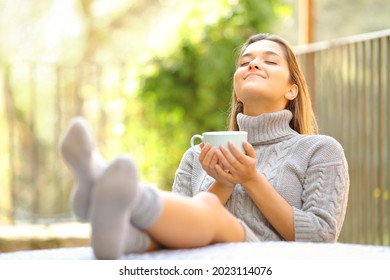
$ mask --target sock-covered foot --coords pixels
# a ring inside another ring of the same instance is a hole
[[[138,172],[135,164],[130,158],[122,156],[118,158],[108,166],[96,183],[92,195],[91,208],[92,246],[95,254],[98,259],[117,259],[125,253],[138,252],[142,252],[146,250],[149,245],[150,240],[148,235],[134,227],[130,222],[132,212],[138,201],[140,196],[140,192]]]
[[[91,192],[92,187],[97,178],[105,168],[107,164],[98,152],[94,146],[94,142],[88,126],[82,117],[76,117],[71,122],[67,130],[59,143],[59,149],[63,158],[68,166],[73,172],[77,180],[77,182],[74,187],[71,200],[73,210],[77,217],[82,220],[88,220],[89,215],[88,211]]]

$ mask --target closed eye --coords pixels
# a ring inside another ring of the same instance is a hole
[[[277,63],[273,61],[265,61],[265,63],[273,65],[277,65]]]
[[[241,67],[249,65],[249,62],[242,62],[242,64],[241,62],[239,66]]]

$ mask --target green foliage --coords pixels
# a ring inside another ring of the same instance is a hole
[[[195,9],[180,29],[178,45],[169,53],[152,59],[145,64],[141,76],[139,92],[139,97],[142,103],[144,117],[143,124],[145,129],[150,129],[158,133],[157,142],[154,136],[150,141],[146,138],[146,146],[158,146],[157,154],[148,153],[150,164],[156,166],[159,170],[157,178],[147,178],[158,183],[160,188],[169,189],[181,157],[189,145],[189,139],[193,134],[211,130],[226,130],[227,113],[232,90],[232,77],[235,69],[236,51],[246,40],[250,35],[271,30],[271,25],[277,18],[277,12],[283,4],[277,0],[244,0],[240,1],[222,1],[217,19],[210,23],[204,23],[204,10]]]

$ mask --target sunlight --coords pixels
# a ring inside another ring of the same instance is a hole
[[[148,47],[158,53],[163,53],[172,48],[174,44],[177,40],[175,39],[178,35],[177,33],[183,21],[188,18],[188,16],[192,14],[196,15],[196,18],[189,22],[191,29],[199,29],[201,25],[207,25],[215,23],[223,12],[222,3],[223,1],[220,0],[216,1],[195,1],[190,4],[184,1],[176,2],[174,1],[166,5],[161,11],[159,15],[155,20],[151,26],[146,42]],[[156,25],[160,28],[155,28]]]
[[[75,5],[75,1],[66,1],[56,0],[53,4],[50,11],[45,18],[38,22],[36,27],[38,34],[41,33],[42,38],[41,42],[43,45],[42,56],[50,60],[60,60],[63,53],[67,51],[69,47],[72,47],[73,40],[77,40],[80,35],[85,31],[81,20],[77,14],[74,7]],[[43,55],[43,53],[47,53],[47,55]]]
[[[110,13],[114,13],[119,10],[121,10],[117,7],[126,6],[129,2],[133,2],[135,1],[123,0],[110,1],[104,0],[95,0],[92,6],[92,11],[94,15],[94,16],[103,18],[110,14]]]
[[[124,135],[126,129],[124,124],[122,123],[118,123],[114,125],[113,130],[114,135],[115,135],[119,137]]]
[[[4,51],[8,52],[6,56],[10,61],[36,60],[43,61],[58,61],[66,53],[74,51],[71,47],[75,41],[79,40],[80,36],[84,30],[82,20],[75,10],[75,0],[64,1],[58,0],[50,2],[51,5],[47,7],[36,3],[20,1],[19,5],[11,0],[7,0],[6,5],[7,9],[2,12],[2,16],[9,21],[1,21],[1,26],[4,30],[1,35],[2,36]]]
[[[149,33],[146,40],[146,44],[148,48],[158,53],[164,53],[168,49],[172,47],[174,42],[176,42],[177,32],[181,24],[191,9],[191,5],[184,5],[181,1],[180,4],[174,2],[174,7],[170,6],[166,6],[160,11],[159,16],[154,19],[154,21],[149,30]],[[155,26],[159,26],[159,28],[155,28]]]
[[[135,96],[138,90],[138,83],[135,79],[133,75],[130,78],[129,76],[125,82],[125,89],[126,93],[130,96]]]

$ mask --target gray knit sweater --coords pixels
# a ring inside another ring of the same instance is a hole
[[[253,146],[257,155],[257,170],[262,173],[269,182],[288,203],[293,207],[294,214],[295,240],[313,242],[336,242],[340,233],[346,212],[349,187],[348,167],[342,146],[334,139],[328,136],[320,135],[302,135],[291,129],[289,123],[292,118],[292,113],[286,109],[279,112],[261,115],[255,117],[239,114],[237,118],[239,129],[243,131],[248,131],[248,140]],[[246,224],[261,241],[283,240],[258,209],[242,186],[237,184],[225,206],[231,213]],[[191,197],[202,191],[206,191],[215,180],[206,174],[199,163],[198,156],[191,148],[186,151],[176,172],[172,191]]]

